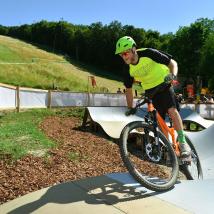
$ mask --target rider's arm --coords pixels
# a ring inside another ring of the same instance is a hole
[[[132,108],[133,106],[133,93],[132,88],[126,88],[126,99],[128,108]]]
[[[170,73],[171,73],[175,76],[177,76],[178,70],[177,62],[175,60],[171,59],[168,65],[168,67],[170,71]]]
[[[133,106],[133,96],[132,87],[134,80],[134,78],[130,76],[129,70],[129,66],[125,66],[123,71],[124,77],[124,85],[126,88],[126,99],[128,108],[132,108]]]

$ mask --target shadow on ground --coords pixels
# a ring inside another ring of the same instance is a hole
[[[65,183],[53,186],[47,189],[47,190],[38,200],[34,200],[8,212],[8,214],[24,214],[31,213],[45,205],[49,203],[64,204],[68,204],[82,201],[88,204],[101,204],[112,205],[116,204],[120,202],[124,202],[132,200],[140,199],[160,194],[155,192],[147,192],[146,190],[140,191],[136,191],[136,185],[134,188],[126,186],[116,181],[105,176],[93,177],[95,178],[86,179],[78,181]]]

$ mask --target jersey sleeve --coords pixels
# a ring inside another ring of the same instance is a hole
[[[134,82],[134,78],[130,76],[129,70],[129,66],[127,65],[125,65],[123,71],[123,78],[124,86],[127,88],[132,88],[133,82]]]
[[[172,58],[172,56],[170,54],[166,53],[162,52],[164,51],[155,50],[157,49],[148,48],[142,52],[142,56],[151,58],[153,60],[158,63],[163,64],[167,66],[169,65],[170,61]]]

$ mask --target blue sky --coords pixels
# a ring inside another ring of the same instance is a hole
[[[179,28],[179,26],[188,26],[199,18],[205,18],[214,19],[214,0],[137,0],[33,0],[2,0],[0,5],[0,24],[6,26],[10,26],[26,24],[31,24],[40,20],[55,21],[62,19],[71,23],[88,25],[99,21],[105,24],[109,24],[113,21],[116,20],[122,23],[122,25],[131,25],[148,30],[150,29],[159,31],[161,34],[171,32],[175,33]]]

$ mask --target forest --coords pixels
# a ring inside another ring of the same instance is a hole
[[[152,30],[146,30],[142,28],[136,28],[131,25],[123,25],[117,21],[112,21],[109,25],[104,25],[100,22],[94,23],[90,25],[75,25],[63,20],[56,22],[51,22],[44,20],[31,24],[26,24],[19,26],[4,26],[0,25],[0,35],[10,36],[31,43],[48,48],[49,51],[62,54],[68,59],[95,66],[117,76],[122,79],[123,64],[121,59],[114,54],[116,41],[121,37],[127,35],[133,37],[137,44],[137,48],[146,47],[155,48],[171,54],[178,63],[179,69],[179,77],[187,81],[193,81],[195,84],[199,77],[202,81],[203,87],[209,87],[210,90],[214,90],[214,21],[206,18],[200,18],[188,26],[180,26],[176,33],[169,32],[169,33],[161,35],[158,31]]]

